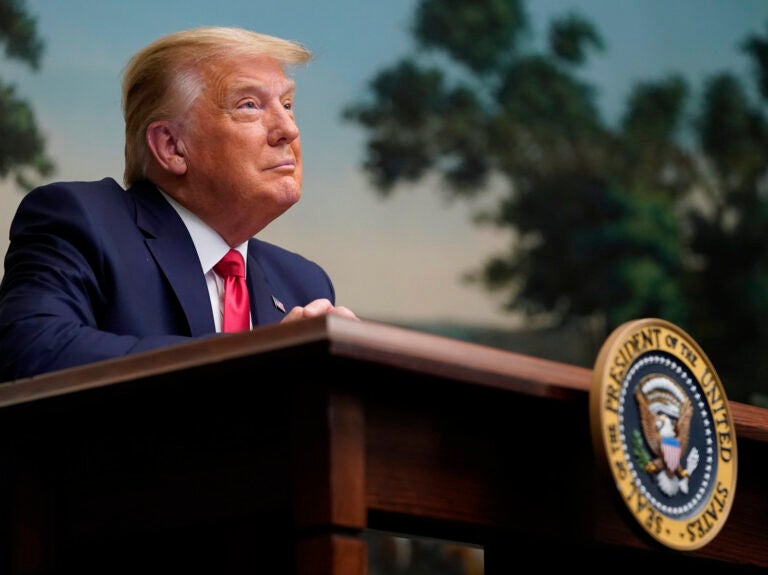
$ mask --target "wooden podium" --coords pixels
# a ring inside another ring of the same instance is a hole
[[[672,552],[649,539],[628,512],[607,475],[600,471],[592,448],[588,404],[591,370],[378,323],[326,317],[229,335],[0,385],[0,574],[182,572],[362,575],[367,571],[366,533],[368,529],[451,540],[484,547],[486,574],[510,573],[523,562],[546,566],[564,562],[611,569],[712,566],[744,570],[768,568],[768,410],[731,402],[740,460],[733,510],[714,541],[694,552]]]

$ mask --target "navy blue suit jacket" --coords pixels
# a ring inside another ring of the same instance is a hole
[[[11,226],[4,276],[0,288],[0,382],[174,344],[216,334],[205,278],[193,243],[182,220],[153,184],[144,181],[126,190],[110,177],[96,182],[55,183],[34,189],[23,198]],[[247,278],[254,326],[279,322],[289,309],[323,297],[335,304],[335,293],[331,280],[319,265],[301,256],[264,241],[250,239],[248,249]]]

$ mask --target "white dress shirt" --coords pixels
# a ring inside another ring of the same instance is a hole
[[[223,317],[224,280],[214,272],[213,268],[229,250],[230,246],[209,226],[196,215],[177,202],[160,189],[163,195],[177,212],[184,223],[193,241],[207,284],[216,331],[221,333]],[[247,263],[247,253],[248,241],[234,248],[243,255],[243,261]],[[247,264],[245,272],[247,275]]]

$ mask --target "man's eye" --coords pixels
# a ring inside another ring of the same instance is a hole
[[[291,102],[285,102],[283,105],[284,109],[289,110],[293,110],[293,103]]]
[[[257,103],[254,101],[249,100],[244,102],[238,107],[242,108],[251,109],[257,109],[258,107]]]

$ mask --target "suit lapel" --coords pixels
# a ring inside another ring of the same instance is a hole
[[[137,226],[143,231],[146,244],[172,288],[184,312],[192,336],[206,335],[215,332],[215,326],[207,286],[193,242],[181,218],[152,183],[142,182],[132,187],[131,191],[136,199],[136,216]]]
[[[248,266],[247,281],[254,325],[280,322],[288,310],[286,309],[280,310],[281,303],[275,299],[272,288],[259,262],[259,243],[255,238],[249,241],[248,254]]]

